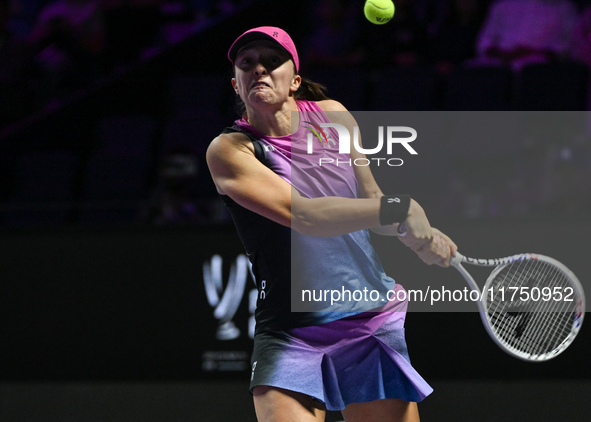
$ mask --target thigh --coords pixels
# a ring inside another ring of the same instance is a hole
[[[311,397],[304,394],[269,386],[258,386],[253,389],[253,393],[256,416],[259,422],[323,422],[325,419],[325,406]]]
[[[419,422],[419,417],[417,403],[396,399],[384,399],[363,403],[353,403],[347,406],[342,412],[346,422]]]

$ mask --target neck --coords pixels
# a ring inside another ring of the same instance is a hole
[[[292,112],[298,111],[297,105],[294,98],[290,97],[286,102],[282,103],[280,108],[269,108],[265,110],[255,109],[247,107],[247,122],[258,131],[269,136],[285,136],[293,133],[292,127],[296,128],[299,124],[299,115],[297,114],[293,117],[298,120],[292,122]]]

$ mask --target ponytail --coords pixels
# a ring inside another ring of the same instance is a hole
[[[324,92],[328,89],[324,85],[312,81],[306,78],[301,78],[301,84],[298,90],[295,92],[294,97],[297,100],[320,101],[327,100],[329,99]]]

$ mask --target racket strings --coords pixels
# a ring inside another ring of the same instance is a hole
[[[536,301],[532,301],[531,308],[528,315],[532,318],[531,325],[531,335],[528,337],[524,337],[524,342],[516,347],[527,349],[531,349],[536,353],[542,353],[550,351],[556,347],[568,336],[570,329],[566,332],[565,315],[567,324],[572,314],[568,314],[568,302],[558,301],[551,301],[545,302],[540,300]],[[554,267],[545,263],[545,271],[541,275],[542,279],[559,280],[563,281],[560,285],[568,285],[568,279],[561,280],[562,274]],[[542,286],[552,288],[557,285],[553,282],[551,286]]]
[[[536,354],[548,352],[556,347],[565,339],[568,334],[564,329],[565,315],[567,323],[570,315],[565,313],[566,310],[564,304],[569,302],[551,301],[546,302],[540,301],[532,301],[524,312],[527,312],[524,317],[529,319],[529,328],[526,335],[521,336],[515,346],[520,349]],[[545,279],[555,279],[558,275],[546,272],[540,275]],[[555,283],[550,285],[554,287]]]
[[[486,304],[491,327],[499,339],[508,347],[534,358],[550,352],[559,347],[571,334],[576,311],[576,299],[572,296],[570,301],[564,300],[570,285],[569,279],[555,266],[547,262],[534,260],[523,260],[503,265],[496,273],[487,290],[483,293],[488,300]]]

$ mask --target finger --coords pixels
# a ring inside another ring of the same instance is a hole
[[[451,259],[451,249],[447,242],[447,240],[437,234],[432,243],[430,248],[430,252],[431,256],[425,256],[431,263],[439,265],[444,267],[448,266]]]
[[[427,245],[422,248],[415,251],[423,262],[429,265],[441,263],[442,258],[438,249],[435,245]]]
[[[437,229],[433,228],[434,231],[437,231],[440,236],[447,242],[450,247],[451,252],[454,257],[458,249],[458,247],[451,239],[451,238]]]
[[[410,237],[406,237],[404,238],[399,238],[400,240],[403,244],[411,249],[416,252],[424,247],[429,245],[432,241],[427,241],[423,239],[418,239]]]
[[[437,265],[442,267],[445,268],[449,267],[451,264],[451,262],[452,252],[450,247],[449,255],[445,258],[438,262]]]

